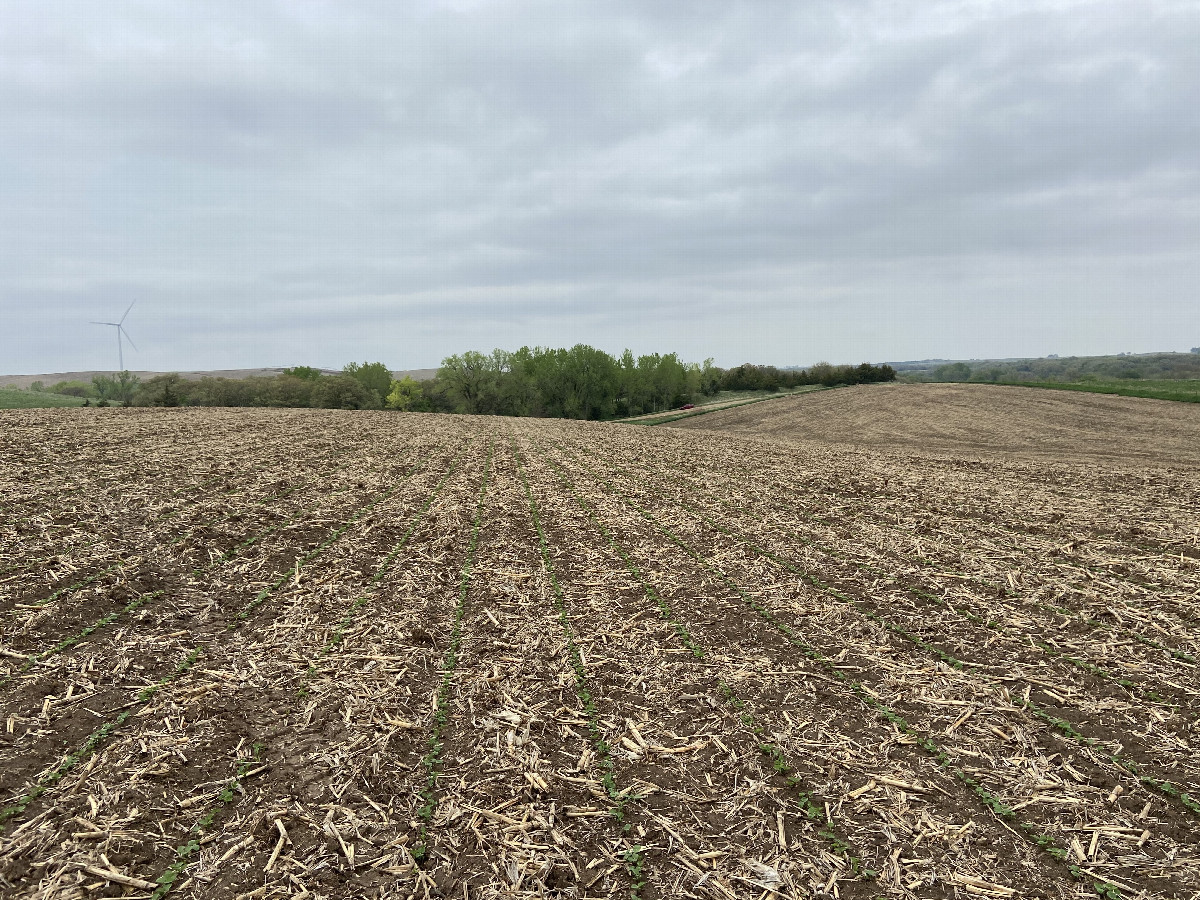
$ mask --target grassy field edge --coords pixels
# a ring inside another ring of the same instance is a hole
[[[8,388],[0,387],[0,410],[7,409],[28,409],[49,408],[82,407],[85,399],[81,398],[49,393],[33,392]]]
[[[1200,403],[1200,379],[1187,379],[1185,380],[1144,380],[1130,383],[1118,382],[1072,382],[1068,383],[1046,382],[996,382],[1001,385],[1104,394],[1195,403]]]

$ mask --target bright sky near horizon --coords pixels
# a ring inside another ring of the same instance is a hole
[[[208,369],[382,360],[395,369],[428,367],[463,349],[587,343],[614,352],[678,351],[687,359],[784,364],[1185,350],[1200,342],[1200,5],[1192,0],[884,0],[591,2],[314,2],[8,0],[0,8],[0,374],[115,368],[113,331],[87,322],[117,318],[131,300],[129,369]]]

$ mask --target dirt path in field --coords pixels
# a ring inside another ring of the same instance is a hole
[[[730,434],[912,452],[976,456],[997,454],[1039,458],[1096,459],[1115,464],[1185,466],[1200,465],[1200,404],[1006,386],[957,384],[855,386],[748,405],[669,423],[666,427],[715,431]]]

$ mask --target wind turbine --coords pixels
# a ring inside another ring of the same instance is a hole
[[[129,340],[131,345],[136,352],[136,346],[124,328],[123,323],[136,301],[132,302],[118,322],[101,322],[93,321],[89,324],[99,324],[113,327],[117,329],[119,359],[120,367],[120,371],[124,371],[123,358],[122,333],[127,340]]]

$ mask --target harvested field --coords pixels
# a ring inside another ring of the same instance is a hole
[[[1200,405],[1167,401],[1021,387],[968,384],[887,384],[857,386],[764,402],[669,423],[670,427],[721,431],[730,434],[920,452],[976,456],[998,454],[1046,459],[1097,459],[1115,463],[1194,467],[1200,464]]]
[[[0,894],[6,897],[653,898],[1200,898],[1200,769],[1196,650],[1200,627],[1200,480],[1193,468],[955,457],[636,426],[390,413],[105,409],[0,413],[0,704]],[[779,403],[824,403],[858,393],[849,388]]]

